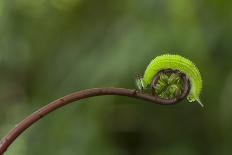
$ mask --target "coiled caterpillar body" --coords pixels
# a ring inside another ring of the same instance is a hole
[[[187,97],[188,101],[191,102],[195,101],[199,102],[202,107],[203,105],[200,100],[200,95],[202,88],[202,78],[200,73],[198,69],[194,64],[193,62],[179,55],[176,55],[166,54],[157,57],[150,62],[146,69],[142,80],[140,80],[141,82],[140,86],[142,86],[144,90],[145,89],[149,87],[154,77],[159,71],[164,70],[170,69],[173,70],[177,70],[182,73],[186,75],[190,82],[191,87],[190,90],[190,91]]]

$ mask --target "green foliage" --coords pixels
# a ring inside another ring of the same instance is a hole
[[[157,94],[160,98],[167,99],[172,99],[178,97],[176,96],[180,96],[183,90],[183,82],[179,75],[174,73],[168,74],[161,73],[160,78],[158,80],[156,85],[155,86],[155,94]]]

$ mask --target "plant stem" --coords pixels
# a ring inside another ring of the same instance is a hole
[[[111,95],[127,96],[128,97],[140,99],[163,105],[171,105],[177,103],[178,101],[184,99],[182,98],[176,98],[171,100],[167,100],[163,99],[136,91],[136,90],[127,89],[123,88],[94,88],[92,89],[88,89],[76,92],[63,97],[52,102],[46,105],[40,109],[36,111],[27,117],[19,123],[1,140],[0,145],[0,155],[2,155],[7,149],[14,141],[14,140],[28,128],[37,121],[51,112],[69,103],[83,99],[96,96]]]

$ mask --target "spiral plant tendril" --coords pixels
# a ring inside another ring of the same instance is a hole
[[[183,95],[182,92],[186,92],[186,88],[183,84],[184,81],[189,80],[189,88],[187,98],[189,102],[192,102],[197,101],[203,108],[203,105],[200,100],[200,95],[202,88],[202,78],[200,73],[198,69],[194,64],[194,63],[187,59],[179,55],[176,55],[167,54],[159,56],[152,60],[146,69],[143,77],[139,76],[136,80],[137,88],[142,91],[148,89],[152,89],[152,94],[159,97],[163,99],[169,99],[178,98]]]
[[[134,90],[122,88],[96,88],[88,89],[76,92],[65,96],[50,103],[45,106],[34,112],[30,115],[17,124],[12,130],[3,137],[0,143],[0,155],[2,155],[7,149],[14,141],[17,137],[33,124],[48,114],[59,108],[72,102],[91,97],[107,95],[112,95],[125,96],[133,98],[140,99],[152,102],[156,104],[165,105],[173,105],[182,100],[186,97],[191,102],[196,100],[201,104],[199,97],[202,86],[202,82],[200,74],[198,70],[192,62],[180,56],[174,55],[164,55],[156,58],[149,64],[147,68],[143,77],[138,75],[136,78],[136,83],[138,90]]]
[[[160,97],[160,98],[169,99],[180,98],[184,98],[189,92],[190,88],[186,86],[189,86],[189,81],[186,76],[185,74],[181,73],[178,71],[166,70],[162,70],[156,75],[151,84],[152,92],[152,93],[154,96],[156,95]]]

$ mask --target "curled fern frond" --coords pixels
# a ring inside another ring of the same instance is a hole
[[[140,78],[137,82],[140,87],[139,89],[150,89],[151,87],[152,94],[159,97],[163,99],[169,99],[178,98],[181,96],[183,96],[183,92],[187,92],[186,87],[184,83],[186,83],[185,79],[189,80],[187,84],[189,84],[188,89],[187,99],[190,103],[191,102],[197,101],[202,107],[203,105],[200,100],[200,95],[202,88],[202,78],[200,73],[198,69],[194,64],[193,62],[179,55],[164,54],[153,59],[147,67],[143,76],[143,78]]]

